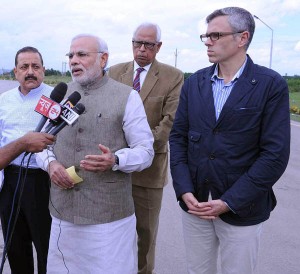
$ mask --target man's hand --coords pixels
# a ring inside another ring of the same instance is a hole
[[[57,161],[56,160],[51,162],[50,163],[48,169],[49,175],[51,179],[52,182],[61,188],[65,189],[72,188],[74,185],[74,183],[72,179],[67,172],[64,166]]]
[[[47,133],[33,132],[28,132],[28,133],[21,137],[19,140],[22,144],[24,147],[24,151],[33,153],[40,152],[48,146],[46,145],[51,145],[55,141],[55,137],[52,135]]]
[[[83,159],[80,163],[80,167],[88,171],[97,172],[102,172],[111,169],[115,163],[115,159],[114,155],[110,150],[109,148],[103,145],[99,144],[99,149],[101,153],[102,154],[96,155],[86,155],[84,161]]]
[[[212,200],[207,202],[201,202],[199,203],[192,193],[186,193],[182,195],[182,199],[185,203],[189,209],[188,212],[189,213],[199,217],[203,219],[212,220],[216,218],[221,214],[229,211],[230,210],[226,204],[221,200],[220,199],[216,200]]]

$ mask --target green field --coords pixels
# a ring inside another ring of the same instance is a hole
[[[300,111],[300,92],[291,92],[289,93],[290,101],[290,108],[293,109],[299,109]],[[293,113],[292,112],[291,117],[292,120],[300,122],[300,116],[299,114],[295,114]]]
[[[56,86],[59,82],[63,82],[68,83],[72,81],[72,78],[69,76],[57,76],[51,75],[53,76],[45,76],[45,78],[44,82],[47,84],[52,86]]]

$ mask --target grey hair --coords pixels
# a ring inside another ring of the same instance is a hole
[[[100,52],[109,54],[107,43],[102,39],[100,37],[90,34],[79,34],[72,38],[71,42],[72,42],[77,39],[87,37],[94,38],[96,40],[98,48],[99,53]]]
[[[208,23],[214,19],[215,18],[221,16],[228,16],[228,21],[231,27],[233,32],[246,31],[250,32],[249,33],[249,37],[248,42],[245,46],[246,51],[247,50],[252,40],[254,34],[255,28],[255,22],[252,14],[248,11],[242,8],[238,7],[227,7],[225,8],[216,10],[212,13],[206,17],[206,23]]]
[[[140,24],[135,30],[133,34],[133,39],[134,39],[138,31],[142,28],[153,28],[155,30],[156,34],[156,42],[161,42],[161,31],[160,27],[156,24],[148,22],[143,22],[145,23]]]

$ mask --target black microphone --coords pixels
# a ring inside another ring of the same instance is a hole
[[[72,109],[79,101],[81,98],[80,92],[74,91],[68,98],[62,101],[62,108],[68,107]],[[49,124],[45,127],[44,132],[49,133],[52,129],[54,127],[60,123],[62,119],[59,116],[58,118],[54,120],[50,120]]]
[[[75,122],[81,114],[85,111],[85,107],[83,104],[79,103],[77,103],[73,109],[67,109],[62,113],[63,121],[59,124],[51,129],[49,132],[49,134],[55,135],[59,133],[64,127]],[[77,115],[75,116],[74,117],[74,112]],[[67,121],[68,119],[68,123]]]
[[[58,103],[60,103],[64,97],[67,91],[67,84],[63,82],[61,82],[55,86],[50,95],[50,99],[55,102]],[[47,115],[41,114],[43,115],[39,123],[34,131],[36,132],[40,132],[48,119]],[[39,104],[41,100],[40,98],[40,101],[37,103]]]

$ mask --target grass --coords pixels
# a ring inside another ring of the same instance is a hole
[[[59,82],[63,82],[68,83],[72,81],[72,78],[69,76],[56,76],[52,75],[50,76],[45,76],[44,83],[45,83],[52,86],[56,86]]]
[[[300,110],[300,92],[291,92],[289,93],[290,103],[290,108]],[[300,122],[300,115],[298,114],[296,114],[292,113],[291,116],[291,120],[297,121]]]

